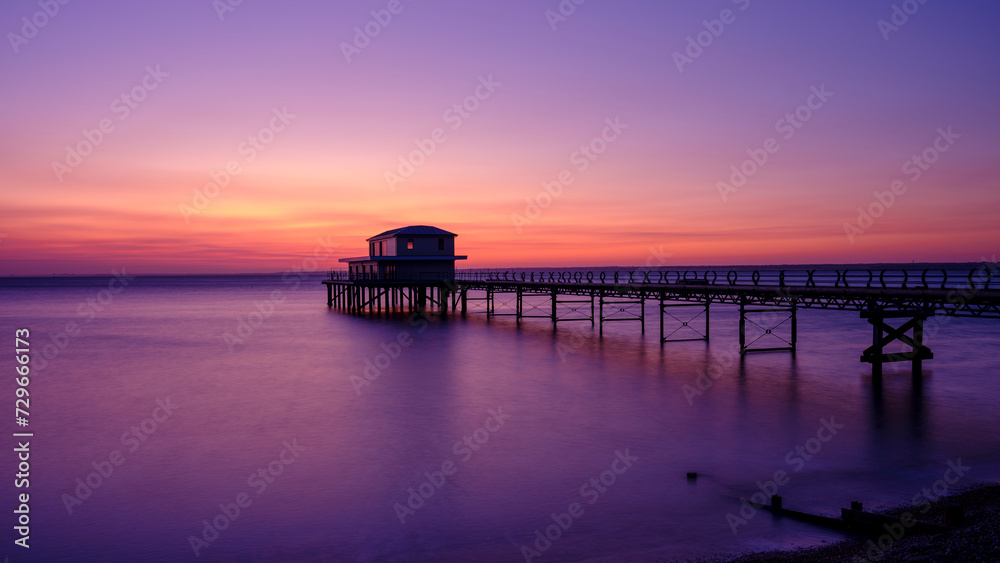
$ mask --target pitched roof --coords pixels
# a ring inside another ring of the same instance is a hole
[[[459,236],[454,233],[449,232],[439,228],[431,226],[417,225],[419,226],[408,226],[383,232],[366,240],[370,241],[376,239],[388,236],[406,235]]]

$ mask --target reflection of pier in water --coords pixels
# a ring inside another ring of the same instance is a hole
[[[989,263],[965,270],[918,269],[692,270],[457,271],[453,280],[383,277],[377,275],[333,273],[326,279],[328,306],[354,313],[400,310],[423,311],[432,306],[445,315],[449,310],[465,314],[470,311],[469,301],[484,301],[486,317],[546,318],[556,326],[561,322],[588,321],[603,331],[604,322],[638,321],[644,333],[647,301],[655,304],[659,312],[660,341],[709,340],[710,308],[713,303],[739,305],[740,353],[786,350],[796,352],[797,310],[805,308],[856,311],[873,326],[872,345],[861,354],[861,361],[872,364],[873,375],[881,377],[883,362],[911,361],[914,375],[920,375],[923,361],[934,357],[923,341],[926,321],[932,317],[970,317],[1000,319],[1000,289],[991,277],[998,267]],[[884,347],[894,342],[905,344],[907,351],[887,354]],[[760,339],[777,340],[780,345],[754,346]]]

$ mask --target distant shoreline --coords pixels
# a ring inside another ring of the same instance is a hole
[[[584,266],[500,267],[463,268],[455,270],[459,272],[513,271],[524,272],[605,271],[683,271],[728,270],[741,271],[764,270],[774,271],[781,270],[855,270],[878,269],[906,270],[975,269],[989,262],[973,262],[865,263],[795,264],[725,265],[693,265],[659,266],[653,267],[637,265],[633,266]],[[201,273],[128,273],[137,277],[204,277],[269,276],[284,275],[285,271],[273,272]],[[75,273],[53,273],[51,274],[0,274],[0,279],[37,278],[77,278],[108,277],[108,273],[79,274]],[[306,274],[320,276],[326,275],[332,269],[325,269]],[[333,271],[346,271],[346,268],[338,268]]]

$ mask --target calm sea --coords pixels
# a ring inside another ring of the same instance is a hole
[[[753,510],[739,500],[776,487],[787,507],[835,516],[854,499],[874,508],[1000,476],[1000,355],[1000,321],[946,318],[926,340],[936,355],[916,382],[907,368],[887,371],[879,388],[858,356],[871,340],[870,327],[854,312],[802,310],[799,315],[798,354],[772,353],[733,358],[739,315],[731,306],[712,307],[711,341],[659,344],[656,306],[648,303],[645,335],[636,322],[609,323],[602,337],[587,323],[562,323],[556,333],[545,319],[486,318],[480,309],[467,315],[418,321],[404,315],[355,317],[327,309],[319,279],[295,285],[278,276],[140,277],[110,285],[108,278],[0,279],[0,323],[7,345],[4,391],[10,432],[31,431],[28,488],[15,488],[18,439],[9,436],[3,457],[5,554],[13,561],[486,561],[674,560],[708,554],[836,541],[840,534]],[[15,426],[14,335],[28,327],[33,356],[28,427]],[[29,550],[16,545],[17,493],[29,493]]]

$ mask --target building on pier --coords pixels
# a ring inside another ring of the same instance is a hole
[[[453,281],[455,277],[455,261],[467,259],[467,256],[455,255],[455,234],[436,227],[423,225],[403,227],[386,231],[367,239],[369,250],[369,256],[343,258],[338,261],[348,264],[348,272],[352,280],[388,281]]]

